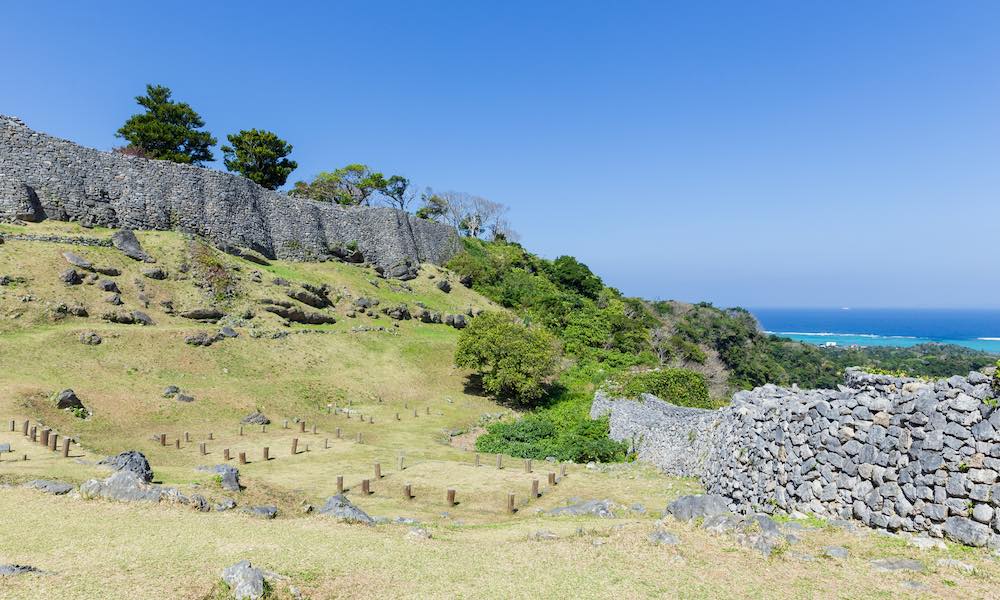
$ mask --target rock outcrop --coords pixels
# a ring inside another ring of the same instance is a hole
[[[84,225],[136,230],[177,230],[203,236],[218,246],[247,248],[265,257],[292,260],[324,260],[342,257],[345,248],[351,248],[351,260],[358,261],[358,255],[394,276],[400,265],[423,262],[442,263],[460,249],[456,230],[394,209],[370,207],[350,208],[298,198],[264,188],[242,177],[209,169],[94,150],[35,131],[16,118],[0,115],[0,220],[41,221],[47,219],[78,222]],[[150,259],[131,238],[116,240],[116,245],[138,261]],[[402,269],[398,275],[409,276],[410,269]]]

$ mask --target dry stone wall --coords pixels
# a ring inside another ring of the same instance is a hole
[[[456,230],[394,209],[373,207],[349,208],[296,198],[264,188],[240,176],[208,169],[93,150],[32,130],[16,118],[0,115],[0,220],[18,219],[32,221],[48,219],[78,222],[86,226],[181,231],[201,235],[216,244],[249,248],[271,258],[295,260],[326,260],[356,245],[368,262],[388,268],[407,261],[443,263],[460,248]]]
[[[641,400],[614,400],[598,395],[591,416],[610,415],[612,438],[631,440],[640,457],[674,474],[699,476],[708,491],[729,498],[733,511],[776,512],[806,511],[820,516],[857,519],[872,527],[892,530],[921,531],[977,546],[1000,546],[1000,418],[991,376],[976,372],[933,382],[869,374],[850,369],[838,390],[787,389],[769,385],[735,394],[730,405],[718,411],[682,409],[648,396]]]

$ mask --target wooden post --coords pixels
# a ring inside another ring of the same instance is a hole
[[[243,465],[247,464],[246,456],[246,452],[240,452],[239,455],[239,462],[242,466]]]
[[[189,443],[190,441],[190,437],[189,432],[185,432],[184,435],[184,439],[185,443]]]
[[[514,513],[515,509],[515,495],[513,492],[509,492],[507,498],[507,513]]]
[[[475,455],[474,464],[477,469],[480,465],[480,456],[477,452]]]
[[[335,431],[335,436],[337,439],[341,439],[342,433],[342,432],[341,428],[337,427]]]
[[[266,425],[261,425],[261,431],[262,433],[266,433]]]
[[[243,436],[244,434],[244,429],[243,425],[240,425],[239,432],[239,436]]]
[[[548,475],[548,483],[551,487],[556,485],[556,474],[553,472],[549,472]]]
[[[180,445],[180,439],[178,438],[179,439],[175,439],[175,449],[180,450],[181,446]]]
[[[231,458],[230,449],[226,448],[223,452],[224,460],[228,462]]]
[[[51,451],[56,452],[58,447],[58,441],[59,435],[53,432],[50,436],[50,442],[49,447]]]
[[[532,464],[531,459],[525,459],[524,462],[524,467],[525,473],[532,473]]]
[[[567,468],[565,464],[560,465],[560,478],[565,478],[566,476],[566,472]]]
[[[16,430],[16,424],[15,420],[11,420],[10,423],[10,431],[13,432]]]
[[[395,413],[395,418],[397,421],[401,420],[398,412]]]
[[[363,495],[369,495],[370,493],[370,480],[366,479],[363,479],[362,482],[361,490]]]
[[[404,485],[403,491],[404,499],[409,500],[413,499],[412,488],[412,484],[408,483]]]
[[[454,506],[456,502],[455,501],[456,490],[452,489],[448,489],[446,495],[446,502],[447,506]]]
[[[51,430],[45,427],[41,432],[39,443],[47,448],[49,441],[49,437]]]
[[[336,481],[337,489],[337,493],[339,494],[343,493],[344,489],[343,480],[343,476],[337,476]]]
[[[356,440],[358,444],[363,443],[363,437],[361,432],[359,432],[358,431],[357,436]]]
[[[426,407],[426,415],[430,415],[430,406]]]
[[[413,412],[413,417],[416,418],[418,416],[416,407],[415,409],[414,407]]]
[[[374,417],[370,416],[368,421],[369,425],[375,424],[374,423]]]
[[[160,436],[160,442],[161,446],[166,446],[166,435],[165,433],[161,433]]]
[[[398,469],[399,471],[403,471],[405,467],[404,468],[405,457],[403,456],[399,456],[397,460],[398,464]]]
[[[209,432],[208,435],[208,440],[214,440],[214,437],[212,432]]]
[[[539,497],[539,479],[533,479],[531,487],[531,498],[533,499]]]
[[[23,429],[23,435],[28,437],[29,433],[29,428],[30,422],[31,421],[27,420],[24,422]]]
[[[502,465],[502,455],[497,454],[499,455],[496,455],[496,469],[498,469],[499,470],[503,468]]]
[[[297,454],[298,444],[298,438],[293,438],[292,440],[291,453],[293,455]]]
[[[314,424],[312,427],[312,433],[314,436],[317,432],[317,425]]]
[[[269,447],[264,447],[262,450],[263,461],[266,462],[269,460]]]
[[[284,429],[288,429],[288,421],[287,419],[283,421],[283,427]]]
[[[329,438],[325,438],[324,441],[324,449],[329,449]]]
[[[31,441],[34,442],[37,440],[37,427],[33,426],[32,428],[31,426],[30,437]]]
[[[300,421],[299,425],[299,429],[300,433],[304,433],[306,424],[305,421]]]
[[[382,478],[381,471],[381,467],[380,463],[375,463],[374,466],[374,477],[377,481],[378,480]]]
[[[71,442],[70,438],[67,437],[63,439],[63,457],[66,458],[69,456],[70,441]]]
[[[199,447],[201,456],[202,455],[206,455],[207,453],[207,446],[205,442],[201,442]]]

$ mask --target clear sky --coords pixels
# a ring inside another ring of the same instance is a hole
[[[101,149],[121,143],[112,134],[136,108],[133,100],[148,82],[164,84],[200,112],[217,138],[244,128],[270,128],[293,143],[298,179],[354,161],[409,177],[418,185],[478,194],[507,204],[525,246],[546,257],[572,253],[627,294],[749,306],[877,306],[1000,307],[1000,26],[1000,2],[896,2],[625,2],[406,1],[394,2],[34,2],[5,4],[0,42],[0,113],[21,116],[31,127]]]

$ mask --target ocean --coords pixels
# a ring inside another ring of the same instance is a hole
[[[800,341],[819,345],[834,344],[838,346],[891,346],[906,347],[928,342],[949,343],[1000,354],[1000,309],[819,309],[759,308],[750,310],[756,317],[765,331]]]

